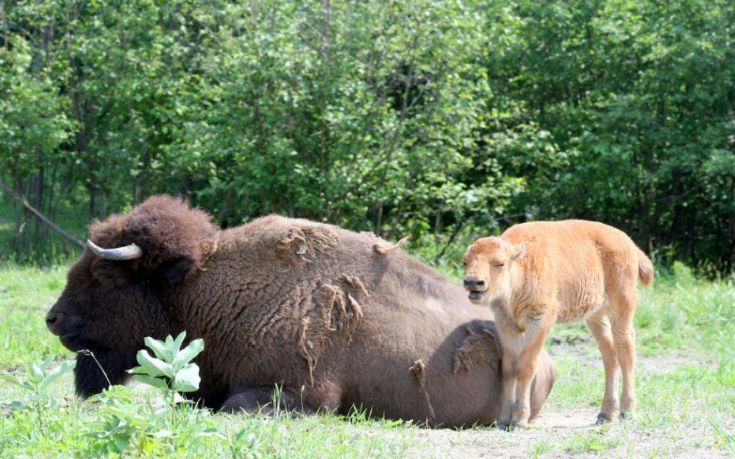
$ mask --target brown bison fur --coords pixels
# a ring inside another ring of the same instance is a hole
[[[124,382],[146,335],[160,338],[186,330],[189,338],[204,338],[206,349],[197,359],[202,379],[200,389],[193,397],[205,406],[230,410],[255,410],[270,403],[275,385],[282,386],[281,402],[287,407],[311,412],[326,409],[346,414],[354,404],[378,416],[426,421],[431,425],[454,426],[491,423],[498,413],[501,387],[500,356],[491,309],[473,305],[463,296],[461,287],[399,250],[386,254],[373,249],[386,243],[373,235],[347,231],[334,226],[276,216],[262,217],[243,226],[222,231],[215,227],[206,213],[188,207],[182,200],[155,196],[126,214],[111,217],[90,227],[91,241],[108,248],[135,243],[144,250],[141,259],[111,262],[86,251],[71,269],[65,291],[46,317],[50,328],[71,351],[91,350],[113,384]],[[75,379],[78,393],[86,397],[107,387],[107,380],[89,353],[79,353]],[[555,379],[553,362],[542,352],[532,394],[532,413],[538,412]]]
[[[622,369],[623,383],[620,411],[622,417],[633,412],[636,403],[634,387],[635,335],[632,327],[637,298],[637,280],[647,285],[653,282],[653,264],[624,232],[601,223],[577,220],[555,222],[534,222],[512,226],[500,236],[479,239],[468,248],[463,260],[466,272],[465,285],[473,302],[492,305],[498,319],[498,330],[503,349],[502,368],[504,387],[502,410],[497,424],[501,427],[525,425],[532,411],[529,402],[531,382],[537,369],[537,361],[550,328],[554,322],[586,321],[601,350],[606,376],[606,388],[598,423],[610,421],[618,408],[615,384],[618,368]]]

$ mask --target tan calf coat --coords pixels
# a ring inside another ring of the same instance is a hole
[[[624,416],[632,412],[636,403],[634,385],[635,337],[632,325],[637,298],[637,280],[647,285],[653,282],[653,264],[624,232],[602,223],[578,220],[554,222],[533,222],[512,226],[499,237],[481,238],[469,247],[463,258],[466,273],[465,286],[473,303],[490,305],[495,311],[499,336],[503,349],[503,403],[498,423],[500,427],[523,426],[528,422],[530,383],[536,371],[538,357],[551,325],[557,321],[564,323],[584,320],[597,341],[602,354],[606,377],[605,395],[598,422],[610,421],[618,407],[615,385],[618,368],[622,369],[623,384],[620,414]]]

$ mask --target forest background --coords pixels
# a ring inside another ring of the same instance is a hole
[[[272,212],[338,224],[356,230],[369,230],[393,240],[411,234],[413,247],[431,262],[453,261],[471,239],[526,220],[576,218],[599,220],[623,229],[662,266],[678,259],[708,274],[733,272],[735,255],[735,2],[706,0],[446,1],[301,1],[52,1],[0,1],[0,259],[54,263],[79,254],[76,248],[22,207],[19,197],[82,240],[89,220],[126,210],[154,193],[184,195],[226,228]]]

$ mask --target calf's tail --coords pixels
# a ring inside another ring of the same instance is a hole
[[[644,252],[637,248],[638,252],[638,268],[639,278],[641,282],[645,286],[652,285],[654,278],[654,267],[652,261],[648,258]]]

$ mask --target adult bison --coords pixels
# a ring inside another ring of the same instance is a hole
[[[191,208],[182,200],[160,195],[151,198],[125,215],[114,215],[90,226],[90,245],[70,271],[65,291],[47,315],[48,328],[72,351],[90,349],[105,371],[105,376],[89,353],[78,353],[75,380],[77,392],[85,397],[103,390],[109,383],[124,383],[146,335],[159,338],[186,330],[190,338],[203,337],[207,348],[197,359],[202,379],[196,398],[207,407],[251,410],[270,402],[274,385],[282,385],[284,403],[310,411],[323,408],[344,413],[354,404],[370,410],[373,415],[425,421],[431,425],[454,426],[493,422],[499,410],[500,392],[499,354],[491,309],[472,305],[458,285],[371,234],[357,233],[310,221],[267,216],[230,230],[219,231],[205,212]],[[532,412],[537,413],[550,390],[556,374],[548,354],[542,354],[533,390]]]

